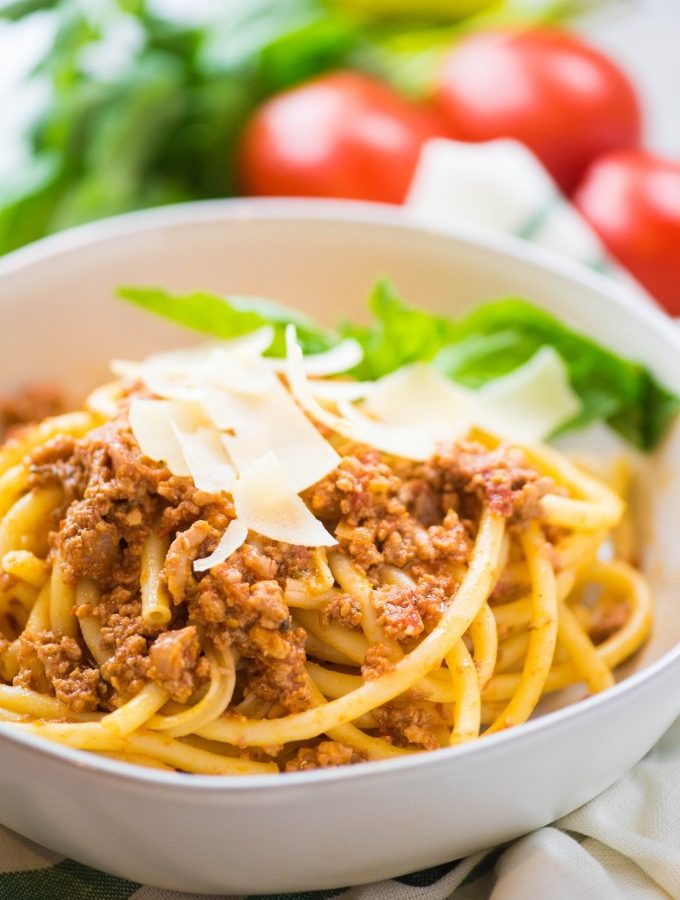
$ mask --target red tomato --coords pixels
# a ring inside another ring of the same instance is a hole
[[[574,196],[574,203],[597,232],[610,251],[661,303],[673,315],[680,316],[680,162],[665,160],[648,152],[631,150],[612,153],[603,157],[592,165]]]
[[[457,44],[448,56],[439,76],[436,99],[447,117],[454,135],[463,140],[475,142],[510,137],[521,141],[537,155],[565,192],[573,190],[588,164],[599,155],[610,150],[638,145],[641,131],[641,115],[636,95],[628,80],[612,62],[574,36],[554,29],[540,28],[526,31],[488,31],[473,35]]]
[[[255,113],[246,126],[240,150],[240,183],[247,194],[329,197],[372,200],[394,203],[403,201],[423,143],[431,137],[443,134],[446,130],[437,114],[407,100],[379,81],[354,72],[337,72],[322,76],[268,100]]]

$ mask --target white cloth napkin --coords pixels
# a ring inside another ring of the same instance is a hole
[[[595,270],[624,281],[637,290],[642,301],[653,302],[645,290],[608,255],[595,232],[560,192],[552,178],[533,154],[518,141],[503,139],[477,144],[435,138],[424,146],[406,201],[407,210],[418,219],[450,226],[473,225],[507,233],[573,259]]]

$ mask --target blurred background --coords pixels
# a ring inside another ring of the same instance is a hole
[[[614,255],[668,310],[680,314],[680,0],[58,0],[0,0],[0,254],[65,227],[134,209],[192,199],[250,194],[344,197],[403,203],[423,143],[433,136],[473,142],[513,136],[532,150]]]

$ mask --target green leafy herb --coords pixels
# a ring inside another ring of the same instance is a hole
[[[367,301],[374,320],[368,327],[343,321],[336,333],[323,328],[308,317],[268,300],[248,297],[224,298],[201,292],[178,296],[156,288],[120,288],[119,296],[182,325],[225,339],[240,336],[266,324],[274,326],[275,338],[268,354],[283,356],[285,325],[295,323],[302,348],[307,353],[321,352],[333,346],[342,337],[352,337],[361,345],[365,356],[351,374],[364,380],[373,380],[411,362],[428,361],[457,382],[474,389],[503,376],[528,362],[541,347],[552,346],[565,363],[572,388],[582,402],[582,411],[559,431],[573,430],[602,419],[634,446],[647,451],[657,446],[680,407],[680,399],[657,382],[644,366],[615,354],[589,338],[571,329],[552,315],[523,300],[514,297],[485,304],[464,317],[453,319],[434,315],[405,304],[387,280],[378,281]]]
[[[358,379],[373,380],[410,362],[431,360],[438,351],[452,340],[454,325],[452,321],[409,306],[399,297],[389,281],[381,279],[376,284],[368,298],[368,306],[375,319],[369,327],[358,326],[344,321],[339,328],[344,337],[352,337],[358,341],[364,351],[364,358],[353,373]]]
[[[318,353],[328,349],[338,341],[337,336],[318,325],[310,318],[268,299],[237,296],[226,298],[203,292],[196,292],[184,295],[174,295],[160,288],[132,287],[121,287],[118,291],[119,296],[149,311],[163,316],[183,326],[223,339],[235,338],[249,333],[266,325],[272,326],[274,330],[274,340],[267,354],[273,356],[285,356],[285,328],[289,323],[296,326],[299,341],[305,353]]]

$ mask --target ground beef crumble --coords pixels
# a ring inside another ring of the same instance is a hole
[[[0,396],[0,438],[16,435],[21,427],[64,412],[67,408],[65,394],[59,386],[51,383],[28,383],[9,393]]]
[[[376,710],[375,714],[377,719],[379,733],[387,738],[398,746],[416,745],[429,750],[438,749],[441,745],[436,733],[438,722],[433,712],[413,703],[399,704],[388,704]]]
[[[174,629],[158,636],[150,648],[148,675],[161,687],[167,691],[171,698],[179,702],[186,702],[194,691],[194,677],[200,654],[200,643],[196,626],[188,626],[181,629]]]
[[[275,578],[277,563],[252,546],[246,545],[235,552],[227,562],[214,567],[190,592],[188,600],[190,619],[204,622],[207,634],[220,646],[232,646],[247,663],[246,696],[252,693],[264,700],[275,701],[291,712],[307,709],[311,702],[305,667],[306,658],[304,647],[306,635],[303,629],[293,627],[291,616],[283,596],[283,586]]]
[[[365,761],[365,757],[359,754],[351,748],[336,741],[323,740],[315,746],[306,746],[299,749],[293,758],[287,761],[285,765],[285,771],[289,772],[332,767],[354,764]]]
[[[99,669],[86,666],[83,659],[83,651],[76,640],[68,636],[58,637],[48,630],[36,635],[21,635],[19,655],[21,667],[20,674],[15,680],[15,684],[39,690],[43,686],[39,683],[44,676],[54,691],[55,696],[76,713],[96,710],[100,695],[99,691],[101,675]]]

